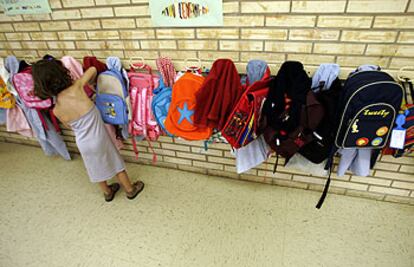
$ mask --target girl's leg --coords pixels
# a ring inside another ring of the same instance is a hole
[[[130,199],[134,199],[144,188],[144,183],[141,181],[137,181],[132,184],[125,170],[116,175],[116,177],[119,182],[123,187],[126,192],[127,198]]]
[[[118,181],[122,186],[127,193],[128,193],[133,191],[133,187],[127,174],[125,170],[121,172],[119,172],[116,176],[116,178]]]
[[[106,181],[102,182],[99,182],[99,185],[104,194],[105,200],[105,201],[109,202],[113,200],[116,194],[120,187],[118,183],[114,183],[110,185],[108,185]]]
[[[111,194],[112,190],[111,189],[108,185],[106,181],[102,182],[99,182],[99,185],[104,194],[108,195]]]

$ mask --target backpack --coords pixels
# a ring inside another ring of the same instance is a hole
[[[371,168],[376,160],[380,150],[386,145],[393,126],[397,114],[400,108],[404,92],[401,86],[388,74],[377,69],[365,68],[369,70],[364,70],[361,66],[357,71],[351,74],[345,82],[339,101],[337,113],[338,128],[334,142],[334,146],[332,150],[326,167],[328,168],[329,174],[323,193],[316,207],[319,209],[322,205],[327,194],[330,183],[330,178],[334,154],[338,148],[347,149],[373,149],[374,155],[371,160]]]
[[[196,94],[200,89],[205,77],[194,74],[190,72],[186,72],[179,80],[175,82],[172,92],[172,98],[167,117],[164,124],[167,131],[175,136],[181,137],[187,140],[207,140],[211,135],[213,130],[209,127],[199,127],[194,124],[194,109],[197,104],[203,104],[196,102]]]
[[[268,95],[263,108],[263,116],[265,120],[264,136],[267,143],[275,152],[278,160],[279,155],[286,158],[286,162],[302,147],[314,140],[314,135],[313,133],[320,123],[324,115],[324,109],[311,90],[311,81],[300,62],[288,61],[283,64],[277,75],[272,81]],[[274,172],[276,171],[277,163],[277,159],[276,162]]]
[[[171,87],[166,87],[164,83],[162,77],[159,81],[159,86],[153,91],[154,97],[153,95],[152,106],[152,111],[156,121],[158,125],[164,133],[166,133],[168,136],[173,137],[173,135],[167,131],[164,124],[167,116],[172,97],[172,91]]]
[[[266,62],[261,60],[252,60],[247,64],[246,71],[247,75],[241,78],[241,82],[243,85],[243,93],[235,105],[225,125],[222,130],[222,135],[232,147],[238,149],[250,143],[258,137],[259,125],[262,105],[268,93],[270,82],[270,70]]]
[[[268,79],[257,81],[247,88],[239,100],[235,107],[222,131],[222,134],[233,148],[240,148],[248,144],[258,137],[258,125],[260,120],[261,108],[264,100],[268,93],[270,83],[270,79],[268,75]]]
[[[98,75],[96,89],[96,106],[100,112],[103,120],[106,123],[114,125],[127,125],[129,120],[128,115],[128,106],[127,99],[128,97],[127,82],[123,76],[122,69],[119,58],[111,57],[107,59],[108,69]]]
[[[312,90],[315,94],[316,99],[321,103],[325,111],[325,115],[322,120],[313,133],[315,138],[309,143],[300,148],[298,152],[308,160],[318,165],[328,158],[331,151],[337,128],[335,121],[336,109],[338,104],[338,100],[342,89],[342,84],[338,77],[339,73],[339,66],[336,64],[321,64],[321,65],[312,78]]]
[[[360,71],[349,76],[344,85],[338,108],[339,118],[339,125],[335,140],[335,146],[338,148],[345,148],[382,149],[386,144],[396,117],[400,108],[404,93],[402,87],[387,73],[380,71]]]
[[[403,88],[404,86],[406,92],[405,97],[405,104],[397,117],[396,121],[397,127],[405,129],[406,133],[405,137],[404,146],[402,149],[393,149],[393,156],[397,158],[412,153],[414,150],[414,90],[412,81],[408,79],[404,79],[402,82]],[[408,93],[411,97],[411,103],[409,103],[408,98]],[[400,120],[398,116],[402,118]]]
[[[24,104],[29,108],[35,109],[38,113],[41,120],[43,126],[46,131],[49,129],[46,122],[44,115],[41,111],[43,110],[48,111],[52,122],[57,132],[60,132],[60,128],[57,121],[56,117],[54,116],[52,108],[53,104],[51,98],[43,100],[36,96],[34,92],[34,84],[31,67],[29,66],[22,71],[13,75],[12,80],[13,85],[20,97]]]
[[[159,81],[159,77],[153,74],[150,66],[143,64],[131,64],[131,69],[128,73],[128,77],[130,81],[130,89],[129,87],[131,101],[132,113],[132,118],[129,124],[129,132],[132,137],[133,144],[136,155],[138,158],[138,151],[136,145],[136,138],[141,139],[145,139],[149,141],[156,141],[161,133],[160,129],[158,126],[151,109],[151,105],[153,98],[153,92],[156,87],[158,87]],[[139,70],[147,71],[147,73],[137,72]],[[155,152],[154,154],[154,162],[156,159]],[[149,142],[151,149],[153,148]]]

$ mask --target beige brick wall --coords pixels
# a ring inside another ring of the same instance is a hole
[[[120,56],[126,63],[131,56],[142,56],[154,67],[154,59],[160,56],[171,56],[178,69],[183,68],[184,58],[201,58],[204,66],[209,67],[216,58],[223,57],[232,58],[242,73],[249,59],[259,58],[267,60],[270,64],[272,72],[276,72],[282,62],[286,60],[301,60],[311,73],[320,63],[337,62],[342,66],[342,77],[359,64],[379,64],[393,75],[401,66],[414,65],[414,0],[310,0],[306,1],[286,0],[272,1],[224,0],[224,26],[211,28],[152,28],[147,0],[50,0],[53,14],[15,16],[9,17],[0,12],[0,57],[12,54],[22,58],[32,55],[38,58],[47,53],[60,57],[67,54],[79,58],[90,54],[102,59],[111,55]],[[243,175],[235,174],[234,159],[225,145],[212,145],[208,151],[204,151],[202,142],[190,142],[163,137],[153,145],[157,153],[159,166],[244,180],[312,190],[321,190],[325,178],[289,170],[280,165],[276,174],[271,173],[274,158]],[[414,156],[396,159],[384,155],[369,177],[360,177],[349,174],[343,177],[334,177],[331,192],[388,201],[409,203],[414,204]],[[5,141],[37,145],[36,141],[6,131],[0,127],[0,141]],[[145,142],[139,145],[141,153],[138,162],[150,164],[152,156]],[[64,130],[64,137],[71,151],[76,151],[73,135],[69,130]],[[127,160],[136,161],[129,142],[122,154]]]
[[[111,54],[126,60],[133,56],[143,56],[154,66],[153,58],[170,55],[181,69],[186,57],[199,57],[207,68],[217,57],[230,57],[236,62],[239,69],[243,71],[248,59],[259,58],[268,60],[274,73],[284,60],[302,60],[311,73],[321,62],[337,62],[343,66],[342,77],[359,64],[371,63],[380,64],[383,68],[392,72],[407,64],[412,64],[414,57],[414,0],[309,0],[305,1],[289,0],[270,1],[224,0],[224,26],[220,28],[153,28],[150,21],[148,0],[89,0],[81,1],[51,0],[52,14],[14,16],[9,17],[0,12],[0,56],[11,54],[21,57],[28,55],[40,57],[46,52],[59,57],[66,54],[73,55],[78,58],[92,54],[102,59]]]

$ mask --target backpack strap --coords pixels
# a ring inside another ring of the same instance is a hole
[[[375,164],[377,161],[381,151],[381,149],[373,149],[372,153],[371,154],[370,165],[370,169],[373,169],[375,165]]]
[[[276,152],[276,160],[274,165],[273,174],[276,173],[279,159],[279,156]]]
[[[54,114],[53,110],[53,106],[49,109],[49,113],[51,120],[51,121],[57,133],[61,133],[61,130],[59,126],[58,121],[55,115]],[[53,101],[55,102],[54,98]]]
[[[151,150],[153,154],[153,158],[152,162],[154,165],[157,161],[157,156],[149,139],[147,137],[146,139],[149,145],[149,147]]]
[[[316,206],[317,209],[320,209],[322,206],[324,202],[328,192],[330,185],[331,180],[332,166],[329,169],[329,173],[327,181],[324,187],[324,189],[321,196],[319,201],[318,202]]]
[[[414,87],[412,82],[413,81],[408,78],[404,78],[404,80],[400,82],[405,90],[404,96],[405,98],[405,103],[408,104],[409,104],[408,98],[408,94],[410,94],[411,98],[411,103],[414,104]]]
[[[331,176],[334,159],[334,156],[337,150],[337,149],[334,145],[332,148],[326,164],[325,166],[325,170],[328,170],[328,178],[326,182],[321,196],[316,206],[317,209],[320,209],[322,206],[324,202],[326,197],[329,190],[331,180]]]
[[[45,119],[43,115],[39,109],[35,109],[39,117],[39,119],[40,119],[45,131],[48,131],[49,129]]]
[[[167,57],[157,58],[156,63],[157,67],[161,75],[167,86],[168,87],[172,87],[175,81],[176,71],[173,63],[170,58]]]
[[[137,160],[139,155],[139,150],[138,152],[136,141],[135,136],[132,136],[132,140],[133,148],[136,158]]]

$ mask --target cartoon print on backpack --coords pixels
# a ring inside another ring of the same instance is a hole
[[[128,107],[128,101],[129,95],[127,87],[127,81],[123,74],[123,69],[119,58],[113,57],[108,57],[107,62],[109,69],[99,74],[97,78],[96,95],[96,105],[101,114],[103,120],[106,123],[114,125],[127,125],[129,120],[128,115],[129,112]]]
[[[350,134],[346,134],[346,137],[343,142],[343,147],[354,147],[356,143],[357,143],[357,146],[365,146],[372,142],[377,137],[383,136],[382,141],[388,138],[387,131],[388,127],[382,125],[391,125],[395,118],[395,111],[393,111],[393,108],[383,104],[378,105],[373,105],[369,107],[364,109],[357,114],[356,117],[351,124],[351,130]],[[363,145],[359,142],[355,141],[361,136],[357,135],[362,132],[367,140]],[[377,147],[382,145],[382,142],[378,144],[378,140],[371,145]],[[381,123],[380,127],[378,127],[378,123]]]

